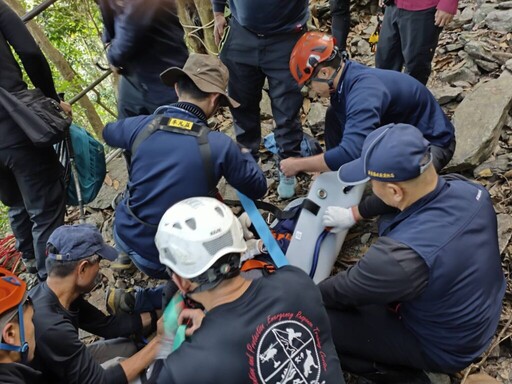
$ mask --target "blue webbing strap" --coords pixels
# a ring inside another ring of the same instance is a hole
[[[253,200],[249,198],[242,193],[238,191],[237,192],[241,203],[248,215],[252,223],[267,249],[269,254],[277,268],[284,266],[289,264],[284,254],[276,241],[266,223],[257,208]]]

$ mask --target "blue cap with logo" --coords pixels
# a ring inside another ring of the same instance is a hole
[[[430,152],[430,144],[423,136],[422,132],[412,125],[406,124],[389,124],[375,130],[367,136],[363,145],[361,157],[341,166],[338,172],[338,179],[346,185],[355,185],[363,183],[371,179],[384,182],[397,182],[411,180],[422,174],[432,162],[432,156]]]
[[[74,261],[86,258],[96,254],[103,258],[112,261],[116,259],[118,255],[116,249],[110,246],[105,243],[101,234],[97,228],[90,224],[81,224],[77,225],[64,225],[55,229],[48,239],[46,248],[47,250],[47,257],[55,260],[64,261]]]

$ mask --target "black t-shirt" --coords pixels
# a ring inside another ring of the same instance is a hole
[[[78,333],[79,328],[107,339],[125,336],[138,332],[142,329],[142,323],[139,315],[108,316],[81,297],[77,298],[71,305],[69,311],[62,306],[57,297],[44,281],[32,289],[29,294],[34,307],[34,315],[33,320],[35,328],[36,344],[35,358],[31,365],[42,371],[46,379],[53,384],[103,384],[127,383],[126,377],[121,366],[117,365],[104,369],[95,361],[84,344],[80,341]]]
[[[318,289],[307,275],[297,267],[287,266],[266,277],[253,281],[245,293],[237,300],[216,307],[206,314],[201,326],[190,339],[185,342],[165,360],[165,365],[157,381],[163,384],[184,383],[205,384],[279,383],[330,384],[344,383],[339,361],[332,341],[329,321]]]
[[[18,363],[6,363],[4,364],[0,364],[0,383],[5,384],[26,384],[31,383],[44,384],[48,383],[43,379],[41,372],[35,370],[25,365]]]

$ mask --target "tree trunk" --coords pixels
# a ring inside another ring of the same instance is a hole
[[[64,79],[72,84],[76,84],[80,80],[78,75],[74,71],[65,58],[51,43],[40,26],[33,20],[27,23],[27,25],[31,33],[45,55],[56,67]],[[90,99],[85,94],[78,102],[85,112],[87,118],[97,136],[100,138],[102,137],[102,130],[104,125],[96,111],[94,106]],[[23,16],[26,12],[19,0],[6,0],[6,2],[18,15]],[[78,93],[82,90],[81,89],[74,90]],[[51,12],[51,8],[50,8],[45,12]]]
[[[188,47],[192,52],[199,53],[218,54],[218,49],[214,41],[213,31],[214,27],[213,22],[213,13],[211,4],[211,0],[177,0],[178,16],[185,32],[185,41]]]

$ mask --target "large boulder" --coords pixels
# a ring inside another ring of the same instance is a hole
[[[491,29],[496,31],[505,32],[512,32],[512,9],[508,9],[506,10],[496,10],[491,12],[486,16],[485,21],[486,25]]]
[[[89,207],[97,209],[105,209],[110,207],[113,200],[116,196],[126,188],[128,177],[126,162],[123,156],[119,155],[107,164],[108,172],[103,185],[98,195],[93,202],[88,204]]]
[[[457,147],[453,158],[447,168],[452,171],[473,168],[479,165],[491,155],[498,141],[500,134],[512,105],[512,75],[506,70],[499,78],[482,84],[476,87],[473,92],[467,95],[455,111],[453,118],[456,131]]]

